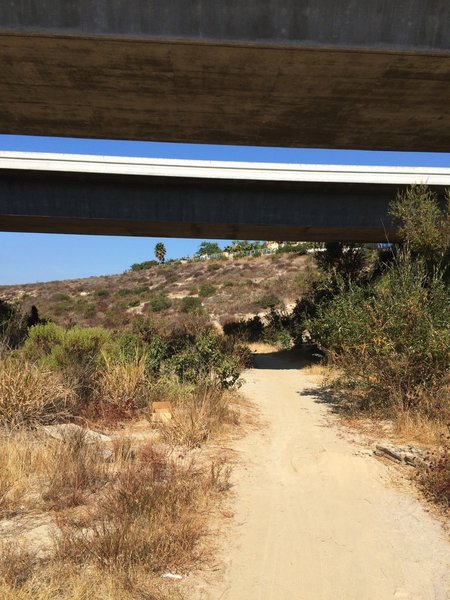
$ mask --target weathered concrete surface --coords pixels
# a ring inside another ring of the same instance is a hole
[[[333,240],[384,241],[394,238],[391,221],[387,215],[387,207],[395,192],[393,186],[320,183],[322,184],[249,181],[221,181],[209,180],[149,178],[71,174],[13,173],[2,175],[0,182],[0,230],[41,232],[235,239]]]
[[[450,3],[446,0],[256,0],[191,0],[152,1],[144,0],[19,0],[0,4],[0,129],[1,133],[253,145],[437,151],[450,151]]]
[[[229,144],[436,151],[450,151],[450,55],[418,54],[379,52],[332,51],[289,47],[280,48],[88,38],[2,35],[0,39],[0,129],[2,133]]]
[[[370,48],[379,47],[415,50],[425,49],[438,50],[450,50],[450,3],[445,0],[286,0],[169,0],[28,0],[0,3],[0,30],[82,34],[135,36],[156,38],[274,43]]]

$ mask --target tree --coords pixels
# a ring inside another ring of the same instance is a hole
[[[316,253],[315,258],[318,265],[323,271],[331,275],[343,277],[346,280],[355,280],[369,260],[369,253],[365,247],[354,243],[332,242],[326,242],[324,252]]]
[[[165,259],[166,251],[165,245],[161,242],[160,242],[155,245],[154,253],[156,258],[159,262],[160,263],[164,263]]]
[[[448,270],[450,261],[450,190],[446,190],[446,204],[440,203],[436,194],[425,186],[418,185],[398,194],[395,200],[390,206],[390,213],[398,226],[399,235],[406,247],[413,255],[424,259],[428,270],[433,271],[437,269]]]
[[[220,247],[217,243],[213,242],[211,242],[203,241],[200,245],[198,250],[195,255],[199,257],[204,256],[209,256],[222,253],[222,251]]]

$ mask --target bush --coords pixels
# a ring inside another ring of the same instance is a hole
[[[11,348],[16,348],[22,343],[26,336],[27,328],[27,321],[23,314],[19,311],[17,307],[0,299],[0,348],[3,346]]]
[[[447,190],[447,203],[445,208],[441,208],[437,195],[425,186],[415,186],[399,194],[390,207],[390,213],[397,223],[400,236],[411,252],[420,256],[425,260],[428,269],[442,268],[446,269],[450,268],[450,191]]]
[[[52,295],[52,300],[58,302],[69,302],[71,301],[71,297],[68,295],[64,293],[56,293]]]
[[[154,260],[149,260],[151,261],[146,261],[139,263],[132,264],[129,270],[132,272],[135,272],[149,269],[153,267],[158,265],[158,261]]]
[[[98,327],[82,328],[77,326],[66,330],[50,323],[31,328],[29,336],[24,345],[24,353],[27,358],[38,361],[43,365],[54,370],[59,370],[63,371],[65,378],[74,387],[80,399],[88,399],[92,389],[93,380],[102,349],[112,338],[111,332]]]
[[[160,312],[168,309],[171,307],[172,303],[168,296],[163,292],[159,292],[152,297],[149,302],[149,307],[152,312]]]
[[[251,342],[256,342],[262,339],[264,328],[261,318],[258,315],[247,320],[243,320],[224,323],[223,328],[224,334],[227,336],[234,336],[244,341]]]
[[[144,285],[136,288],[135,291],[136,294],[143,295],[147,294],[150,290],[150,289],[148,285]]]
[[[207,271],[211,272],[218,271],[221,267],[222,266],[218,263],[209,263],[207,267]]]
[[[30,329],[29,335],[24,345],[24,352],[26,357],[32,360],[39,360],[44,364],[60,368],[93,362],[98,358],[101,349],[105,343],[111,339],[111,332],[98,327],[84,328],[76,326],[67,330],[52,323],[47,324],[38,325]]]
[[[423,264],[412,261],[406,256],[402,261],[389,270],[375,283],[368,287],[354,286],[337,294],[330,303],[319,309],[317,316],[310,323],[310,332],[314,339],[331,354],[344,374],[340,384],[360,409],[380,409],[394,415],[396,411],[413,409],[433,417],[445,418],[449,416],[448,373],[450,338],[450,291],[439,276],[434,276],[430,282]]]
[[[115,293],[116,296],[121,297],[126,297],[126,296],[134,294],[134,290],[131,288],[119,288]]]
[[[258,302],[259,305],[264,309],[275,307],[277,305],[281,302],[277,295],[273,293],[268,293],[262,297]]]
[[[207,379],[216,382],[221,389],[230,388],[237,384],[240,375],[241,363],[239,354],[234,347],[230,350],[218,335],[208,331],[195,337],[187,336],[181,337],[177,340],[172,339],[172,356],[167,362],[167,369],[175,373],[181,381],[195,384]]]
[[[205,283],[200,286],[199,291],[199,296],[202,297],[209,297],[215,294],[216,292],[216,288],[211,284],[209,283]]]
[[[182,313],[195,314],[199,314],[203,311],[203,307],[200,298],[194,297],[186,297],[182,299],[180,309]]]
[[[129,301],[127,305],[127,308],[134,308],[140,306],[140,300],[138,299],[134,299],[130,301]]]
[[[97,311],[97,308],[95,304],[89,304],[85,307],[84,314],[84,318],[88,319],[92,318],[96,315]]]
[[[96,292],[96,296],[100,298],[105,298],[109,297],[110,293],[107,289],[101,289]]]

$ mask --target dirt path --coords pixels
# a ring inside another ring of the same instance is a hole
[[[447,575],[450,564],[450,547],[440,525],[421,507],[409,486],[396,486],[394,470],[365,453],[363,448],[344,438],[325,404],[320,402],[320,391],[314,378],[275,357],[261,355],[256,358],[258,369],[248,370],[243,393],[257,405],[267,426],[246,436],[236,445],[243,462],[235,471],[235,520],[218,560],[226,566],[222,580],[205,586],[197,592],[195,598],[215,600],[446,600],[450,597],[450,583]]]

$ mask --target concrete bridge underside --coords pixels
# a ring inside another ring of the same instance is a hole
[[[392,197],[392,189],[378,186],[363,191],[351,185],[343,186],[310,184],[302,186],[301,194],[297,185],[283,182],[235,182],[231,181],[201,182],[197,180],[181,179],[174,182],[158,178],[152,181],[151,188],[145,180],[131,182],[123,177],[105,180],[93,175],[56,175],[50,180],[43,176],[24,177],[20,174],[3,177],[0,182],[0,231],[10,231],[168,237],[213,239],[248,239],[385,241],[394,237],[392,224],[387,216],[387,206]]]
[[[414,183],[429,183],[438,193],[450,184],[450,169],[422,169],[406,168],[213,162],[23,153],[0,153],[0,231],[10,231],[146,236],[241,239],[384,241],[396,239],[393,224],[388,214],[388,205],[398,191]]]
[[[399,3],[385,0],[206,0],[154,0],[86,0],[82,2],[54,0],[18,0],[0,5],[0,129],[1,133],[253,145],[436,151],[450,151],[450,3],[446,0],[411,0]]]

